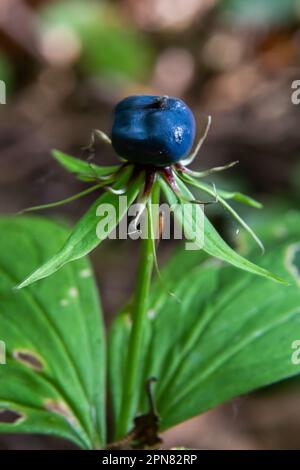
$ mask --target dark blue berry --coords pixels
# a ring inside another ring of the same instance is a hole
[[[187,156],[192,147],[195,137],[195,120],[192,112],[188,106],[180,99],[164,96],[145,96],[131,96],[124,99],[116,106],[112,131],[112,144],[117,154],[130,162],[143,165],[168,166],[179,161]]]

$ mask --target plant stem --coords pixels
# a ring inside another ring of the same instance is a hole
[[[141,251],[137,279],[137,284],[133,302],[132,317],[132,326],[129,341],[129,346],[125,366],[123,388],[122,405],[117,427],[117,438],[121,438],[125,436],[133,424],[133,420],[135,413],[135,403],[134,399],[138,385],[138,375],[140,367],[142,342],[148,304],[149,293],[154,262],[153,239],[153,228],[151,225],[151,200],[159,198],[159,189],[157,185],[158,191],[155,186],[146,207],[147,211],[147,219],[148,235],[142,241]]]

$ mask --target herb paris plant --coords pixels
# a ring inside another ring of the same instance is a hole
[[[130,432],[122,441],[123,448],[144,447],[159,441],[153,431],[161,432],[234,397],[299,373],[299,367],[291,362],[292,348],[299,327],[299,252],[300,213],[290,213],[272,220],[264,220],[263,226],[255,227],[266,242],[266,254],[262,261],[265,268],[276,271],[289,281],[289,287],[279,285],[264,278],[252,275],[211,259],[204,251],[187,251],[181,248],[163,268],[163,277],[177,297],[168,295],[158,280],[152,284],[144,321],[137,377],[131,400],[134,404],[135,423],[130,423]],[[132,302],[128,303],[117,316],[107,339],[100,318],[99,296],[91,267],[86,257],[66,265],[55,274],[21,291],[13,290],[13,286],[40,261],[46,260],[68,237],[69,231],[61,225],[40,217],[0,217],[0,338],[6,345],[6,364],[0,366],[0,433],[21,433],[48,434],[63,437],[86,449],[110,447],[120,448],[121,442],[110,444],[113,435],[106,436],[106,389],[112,405],[111,429],[115,429],[115,436],[120,435],[120,418],[127,379],[125,372],[126,354],[132,330]],[[145,384],[151,376],[158,379],[151,387],[156,411],[150,415]],[[251,259],[257,260],[251,241],[243,237],[243,249]],[[106,368],[110,379],[106,386]]]
[[[138,198],[142,208],[149,203],[155,181],[157,183],[169,203],[179,203],[180,208],[177,212],[177,218],[182,225],[185,233],[192,236],[190,222],[179,214],[187,202],[198,203],[188,189],[186,184],[192,185],[215,197],[252,236],[262,249],[262,243],[247,224],[234,210],[226,200],[233,199],[258,208],[260,204],[250,198],[239,193],[230,193],[217,190],[197,180],[205,176],[231,167],[232,163],[223,167],[218,167],[202,172],[194,172],[186,168],[196,157],[202,146],[210,127],[211,119],[208,119],[206,128],[194,151],[187,156],[194,140],[195,130],[194,118],[190,109],[180,100],[175,98],[151,96],[135,96],[124,99],[116,108],[111,141],[102,131],[94,131],[88,151],[94,153],[94,138],[99,138],[108,143],[112,143],[122,161],[120,165],[103,167],[74,158],[56,150],[52,155],[69,171],[76,174],[79,179],[89,182],[97,182],[92,187],[66,200],[44,206],[50,207],[69,202],[101,188],[105,191],[76,225],[67,241],[60,251],[25,279],[17,288],[22,288],[57,271],[65,264],[87,254],[104,240],[116,226],[130,205]],[[285,282],[275,275],[243,258],[228,246],[205,217],[203,250],[210,254],[239,268],[281,282]],[[96,214],[97,207],[102,204],[111,204],[117,207],[120,193],[127,196],[127,205],[117,220],[111,222],[108,229],[102,234],[96,233],[96,226],[99,221]],[[138,224],[141,214],[136,217],[136,225]],[[30,209],[32,210],[41,209],[41,205]]]
[[[93,191],[104,190],[74,228],[65,242],[62,236],[46,248],[43,258],[44,263],[18,286],[29,288],[15,293],[12,301],[32,304],[37,311],[46,313],[61,355],[70,370],[71,383],[79,389],[80,397],[77,403],[62,374],[57,377],[55,367],[63,361],[44,363],[38,379],[31,370],[30,377],[33,383],[39,382],[39,402],[42,417],[47,404],[47,413],[56,412],[60,434],[87,448],[103,447],[106,443],[104,417],[104,380],[105,354],[102,325],[99,326],[99,337],[93,336],[92,325],[87,326],[78,304],[78,325],[87,329],[82,347],[87,355],[78,365],[74,350],[77,340],[76,335],[65,345],[63,339],[67,333],[64,317],[58,325],[55,315],[55,302],[59,300],[61,308],[74,300],[74,288],[61,278],[60,295],[55,292],[56,276],[62,275],[73,267],[83,273],[86,269],[80,260],[105,239],[116,226],[131,204],[137,199],[143,208],[147,208],[148,232],[142,243],[137,285],[133,298],[115,322],[109,342],[110,380],[109,389],[112,396],[115,439],[123,439],[127,435],[127,446],[147,446],[142,431],[150,418],[154,444],[159,442],[155,431],[169,427],[239,393],[292,374],[292,370],[284,365],[266,375],[262,370],[248,388],[236,383],[229,367],[230,384],[219,394],[217,390],[219,368],[244,346],[255,340],[255,331],[249,323],[243,328],[243,316],[235,321],[240,341],[222,355],[219,362],[211,359],[215,353],[208,348],[204,364],[199,354],[195,365],[201,365],[201,374],[191,368],[191,361],[185,362],[193,348],[202,347],[202,337],[220,307],[216,299],[219,280],[226,279],[226,287],[235,278],[237,292],[244,292],[243,286],[255,282],[249,275],[241,280],[232,268],[206,263],[209,255],[250,273],[259,275],[261,284],[269,286],[270,296],[278,288],[268,279],[284,283],[281,277],[272,274],[269,269],[285,274],[281,263],[270,262],[261,267],[238,254],[225,242],[205,216],[203,250],[192,255],[193,265],[189,276],[183,275],[186,252],[176,258],[177,266],[183,277],[176,280],[166,272],[166,277],[175,295],[171,296],[162,289],[160,283],[151,288],[152,272],[156,262],[154,236],[158,225],[153,208],[163,194],[170,206],[176,204],[175,216],[183,227],[187,237],[191,238],[196,221],[195,212],[203,210],[187,185],[194,187],[215,198],[261,246],[260,239],[227,202],[231,199],[259,208],[260,204],[245,195],[218,190],[202,182],[202,178],[210,174],[228,168],[233,164],[196,173],[187,168],[199,152],[210,126],[210,117],[205,131],[194,151],[189,155],[194,139],[194,118],[188,107],[180,100],[173,97],[128,97],[116,107],[112,137],[112,143],[121,161],[119,165],[104,167],[75,158],[56,150],[52,154],[61,165],[80,179],[93,185],[75,196],[46,206],[51,207],[71,201]],[[108,203],[118,208],[120,194],[127,196],[127,204],[118,215],[118,220],[110,220],[108,229],[99,234],[96,230],[99,220],[96,212],[99,205]],[[149,413],[149,404],[145,402],[145,383],[153,376],[158,378],[155,393],[161,425],[154,409]],[[14,407],[22,394],[11,400],[8,389],[5,396],[0,398],[0,405],[20,412],[21,417],[32,416],[30,404]],[[11,325],[12,339],[9,348],[12,364],[11,372],[14,377],[15,349],[20,350],[20,337],[15,338],[15,326]],[[36,255],[14,275],[8,274],[7,284],[12,285],[24,276],[25,267],[32,269]],[[174,334],[182,347],[168,367],[168,358],[174,347],[174,338],[165,332],[174,327]],[[211,376],[215,381],[209,382],[210,391],[199,400],[195,391],[198,385],[210,380]],[[94,138],[100,138],[110,145],[111,140],[100,131],[94,131],[88,151],[94,153]],[[290,308],[283,317],[294,319],[298,311],[295,307],[297,292],[293,292]],[[30,229],[30,238],[38,247],[44,243],[39,234],[44,229],[41,222],[36,235]],[[284,310],[283,299],[272,328],[282,328],[280,316]],[[48,314],[47,293],[51,283],[53,309]],[[40,282],[42,289],[38,293],[33,283],[61,270],[57,275]],[[212,335],[207,344],[217,351],[219,342]],[[196,210],[186,216],[184,205],[190,201]],[[32,342],[28,341],[22,350],[31,351],[38,339]],[[42,351],[44,359],[51,356],[51,344]],[[30,221],[26,219],[19,224],[29,232]],[[263,337],[269,335],[269,329],[259,325]],[[24,371],[17,368],[18,380],[22,382]],[[79,294],[86,297],[81,278]],[[20,249],[26,245],[25,239],[17,241]],[[161,342],[162,354],[157,357],[158,342]],[[47,419],[39,431],[47,432]],[[92,361],[88,370],[84,370],[84,362]],[[185,292],[188,286],[194,286],[190,295]],[[91,312],[94,327],[97,313]],[[234,316],[229,309],[227,318],[232,320]],[[173,388],[176,392],[172,399],[168,398]],[[247,310],[247,322],[250,322],[251,311]],[[39,330],[32,322],[37,339]],[[47,382],[59,384],[52,389]],[[50,402],[40,398],[45,395],[49,396]],[[189,404],[188,408],[183,402],[187,396]],[[223,305],[228,301],[225,291]],[[189,301],[197,307],[191,310]],[[63,293],[65,288],[68,293],[67,298]],[[214,330],[208,329],[208,334],[213,334]],[[30,209],[42,209],[42,205]],[[135,220],[137,226],[141,214]],[[182,363],[186,371],[181,372]],[[17,425],[23,428],[20,420]],[[56,251],[60,243],[62,248]],[[174,405],[176,413],[171,410]]]

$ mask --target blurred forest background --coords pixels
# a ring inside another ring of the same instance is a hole
[[[2,214],[13,214],[26,207],[62,199],[81,190],[84,186],[62,170],[51,158],[50,150],[55,147],[80,157],[82,147],[87,144],[92,128],[99,128],[109,133],[112,120],[112,110],[117,101],[130,94],[166,94],[184,98],[195,113],[200,133],[205,114],[213,114],[213,125],[205,145],[193,167],[203,169],[238,159],[240,164],[213,181],[227,189],[240,189],[256,197],[265,204],[265,209],[257,215],[253,209],[245,215],[250,222],[299,207],[300,195],[300,107],[291,103],[292,82],[300,78],[300,0],[294,0],[51,0],[0,0],[0,79],[7,84],[7,105],[0,105],[0,210]],[[297,383],[290,381],[231,402],[171,430],[164,437],[166,447],[182,445],[188,447],[233,449],[300,448],[300,393]],[[108,324],[134,286],[136,263],[136,247],[133,242],[109,241],[94,252],[92,256]],[[38,436],[0,436],[0,449],[43,449],[72,448],[69,443]],[[92,196],[43,214],[73,223],[82,215],[92,200]],[[213,221],[226,237],[238,242],[233,225],[217,206],[209,208]],[[97,151],[96,162],[109,164],[115,158],[112,151],[100,145]],[[161,264],[173,248],[173,243],[163,242],[160,247],[159,255]]]

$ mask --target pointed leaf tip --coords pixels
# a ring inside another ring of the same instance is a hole
[[[53,255],[50,259],[31,274],[22,282],[16,288],[21,289],[37,281],[47,277],[53,274],[66,264],[81,258],[88,254],[102,242],[115,229],[119,222],[138,195],[141,185],[141,181],[142,175],[129,183],[128,181],[131,174],[131,167],[120,177],[114,188],[119,189],[128,184],[125,195],[128,196],[123,200],[123,204],[119,204],[120,196],[109,192],[105,192],[99,197],[75,226],[65,244],[60,251]],[[101,205],[106,205],[109,204],[115,208],[115,217],[108,217],[107,224],[103,232],[99,233],[98,226],[101,216],[97,214],[97,208]]]
[[[240,269],[269,279],[282,284],[287,285],[288,283],[282,278],[262,267],[255,264],[242,256],[229,246],[218,233],[205,215],[204,216],[204,229],[201,225],[198,229],[204,231],[204,236],[199,245],[199,249],[203,249],[208,254],[213,257],[217,258]],[[178,199],[162,178],[161,177],[160,182],[163,191],[169,204],[171,205],[175,204],[175,215],[179,223],[182,225],[185,235],[197,245],[197,240],[195,240],[194,227],[199,218],[188,212],[187,217],[183,209],[183,203],[178,205]],[[178,184],[183,195],[190,200],[194,200],[193,195],[182,181],[178,179]],[[201,210],[200,206],[196,206],[196,210]]]
[[[80,180],[85,180],[96,179],[96,177],[102,177],[110,175],[119,169],[121,165],[105,166],[100,166],[93,163],[93,164],[79,158],[74,157],[59,150],[53,148],[52,155],[62,167],[71,173],[75,174]]]

